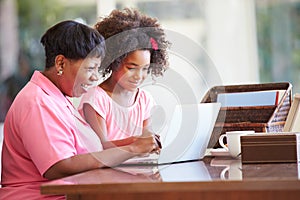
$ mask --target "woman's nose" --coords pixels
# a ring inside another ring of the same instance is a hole
[[[98,81],[100,77],[100,73],[98,72],[93,72],[90,78],[92,81]]]

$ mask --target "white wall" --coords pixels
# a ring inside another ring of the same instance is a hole
[[[255,5],[254,0],[207,0],[206,4],[207,50],[214,62],[222,78],[224,84],[258,82],[259,80],[258,57],[257,46],[255,14]]]

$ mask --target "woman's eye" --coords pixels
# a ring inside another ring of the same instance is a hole
[[[86,68],[88,72],[92,72],[95,71],[96,68],[94,67],[89,67],[87,68]]]

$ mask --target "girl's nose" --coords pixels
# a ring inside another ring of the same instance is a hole
[[[141,78],[143,74],[141,70],[137,70],[135,74],[134,73],[134,78],[137,79],[141,79]]]

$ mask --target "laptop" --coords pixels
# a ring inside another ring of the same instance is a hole
[[[147,156],[139,157],[135,157],[128,160],[122,164],[129,165],[168,164],[191,161],[197,160],[201,160],[205,155],[208,144],[220,109],[221,105],[220,103],[200,103],[198,104],[194,104],[176,105],[172,117],[170,121],[169,127],[165,137],[162,142],[162,147],[161,151],[159,155],[154,153]]]

